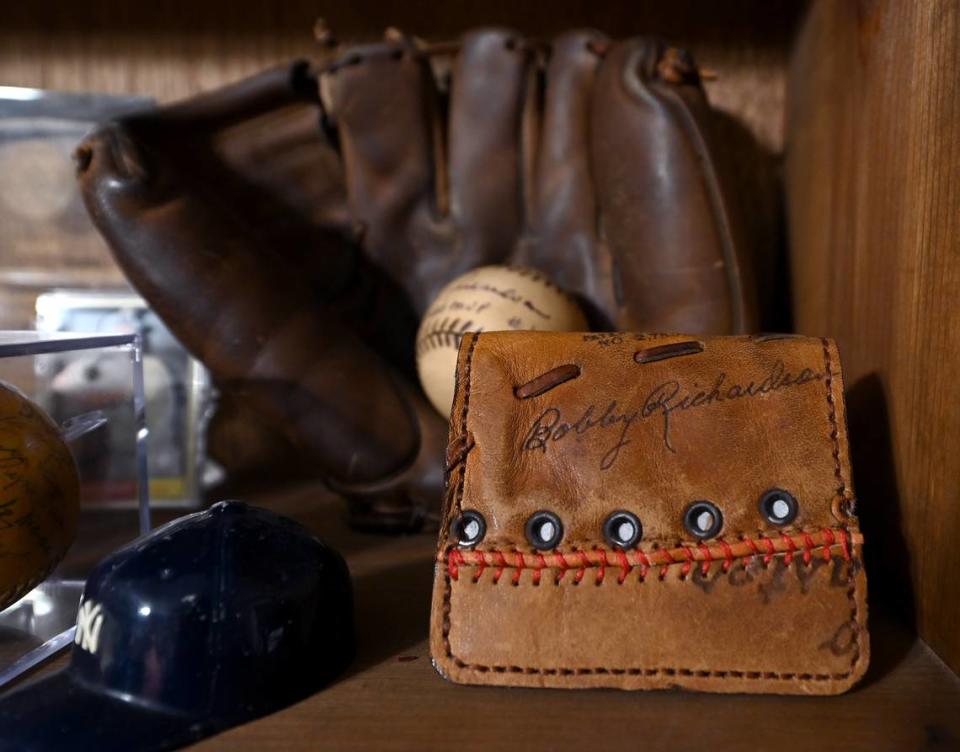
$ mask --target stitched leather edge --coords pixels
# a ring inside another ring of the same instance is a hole
[[[477,343],[480,337],[480,333],[473,333],[465,361],[463,378],[464,384],[464,396],[460,422],[460,436],[467,436],[467,426],[472,380],[471,374],[472,368],[472,361]],[[457,515],[462,514],[462,500],[464,492],[465,477],[469,456],[462,463],[455,500],[455,507]]]
[[[848,492],[847,483],[843,476],[842,465],[840,457],[839,429],[835,401],[833,394],[833,375],[832,362],[830,354],[830,341],[826,338],[821,338],[824,357],[825,378],[827,393],[826,397],[828,409],[828,416],[832,429],[830,435],[833,445],[832,455],[835,463],[835,473],[838,483],[838,495],[843,499],[848,499]]]
[[[446,656],[459,668],[482,672],[537,674],[546,675],[588,675],[592,674],[689,676],[722,679],[738,679],[799,682],[806,681],[841,681],[850,677],[864,654],[862,638],[866,626],[860,622],[858,591],[859,574],[863,571],[862,556],[853,556],[849,569],[847,597],[851,607],[849,619],[840,624],[837,631],[852,623],[855,633],[854,651],[848,671],[837,674],[825,674],[789,672],[784,673],[733,669],[709,670],[669,667],[584,667],[578,668],[546,667],[492,666],[467,663],[454,654],[450,644],[452,583],[449,571],[443,572],[444,582],[442,638]],[[833,446],[832,453],[841,496],[847,491],[840,460],[839,430],[833,394],[833,373],[829,350],[830,340],[821,337],[825,364],[827,414],[832,430],[830,436]],[[472,362],[479,334],[475,333],[472,338],[464,369],[464,400],[460,428],[462,435],[467,433]],[[469,457],[463,463],[459,479],[456,500],[457,514],[462,513],[462,500]],[[858,553],[862,547],[858,545],[854,548]]]

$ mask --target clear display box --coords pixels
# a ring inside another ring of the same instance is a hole
[[[45,411],[58,426],[76,462],[80,481],[80,511],[76,537],[62,560],[40,585],[0,612],[0,691],[9,682],[72,642],[77,609],[85,578],[94,565],[107,554],[150,530],[151,525],[147,461],[148,428],[146,423],[141,340],[138,334],[85,335],[81,334],[25,332],[0,332],[0,380],[17,388]],[[63,368],[64,354],[90,355],[90,363],[111,373],[111,389],[100,388],[85,398],[79,386],[67,400],[56,387],[57,368]],[[110,508],[107,503],[121,494],[137,500],[134,507]],[[0,567],[4,567],[4,557],[0,554]]]
[[[199,508],[202,495],[201,481],[206,465],[205,430],[212,410],[212,389],[208,371],[188,353],[141,297],[129,292],[109,290],[64,290],[42,293],[36,299],[36,330],[45,333],[66,332],[96,334],[135,332],[140,335],[143,357],[145,408],[150,437],[148,452],[150,497],[153,508]],[[96,401],[101,393],[113,391],[115,378],[125,376],[124,364],[118,363],[119,374],[101,365],[101,354],[75,351],[60,354],[41,364],[45,369],[37,376],[45,382],[40,389],[52,407],[82,410],[82,406],[70,403]],[[86,502],[115,506],[135,506],[136,498],[123,483],[114,482],[101,493],[91,496]]]

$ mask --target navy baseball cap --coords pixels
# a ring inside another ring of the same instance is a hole
[[[215,732],[277,710],[317,691],[345,668],[353,654],[352,592],[347,568],[341,556],[290,519],[237,502],[220,502],[208,510],[175,520],[104,559],[89,577],[79,608],[76,634],[69,667],[0,697],[0,750],[164,750],[184,745]]]

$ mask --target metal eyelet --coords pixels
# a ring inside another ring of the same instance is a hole
[[[485,519],[480,513],[473,510],[467,510],[454,520],[451,526],[451,533],[461,547],[471,547],[476,545],[484,538],[486,531]]]
[[[551,511],[542,510],[534,513],[528,520],[525,527],[526,536],[531,545],[538,550],[547,550],[555,548],[563,537],[563,526],[559,517]]]
[[[715,537],[721,530],[723,523],[723,517],[718,507],[710,501],[702,500],[694,502],[687,507],[684,516],[684,526],[690,534],[699,539],[705,539]]]
[[[770,489],[763,494],[759,503],[759,509],[762,516],[770,523],[780,526],[786,525],[794,521],[799,511],[799,505],[795,498],[789,493],[781,489]]]
[[[603,525],[603,534],[608,544],[613,548],[630,549],[636,546],[642,535],[642,526],[638,517],[630,511],[618,510],[608,515]]]

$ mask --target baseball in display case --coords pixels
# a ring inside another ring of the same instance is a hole
[[[212,407],[212,389],[207,369],[191,356],[141,297],[127,290],[81,290],[63,289],[40,294],[36,301],[36,329],[45,333],[68,332],[95,334],[137,332],[143,349],[144,395],[147,426],[149,430],[150,497],[155,507],[197,508],[201,497],[201,479],[206,465],[205,430]],[[55,418],[96,408],[102,401],[111,399],[126,377],[126,365],[99,352],[62,352],[38,362],[38,377],[45,406]],[[122,453],[103,452],[95,445],[84,448],[100,457],[99,471],[87,481],[94,486],[84,503],[110,507],[137,505],[130,481],[132,474]],[[129,432],[122,416],[114,416],[110,429],[103,432],[99,441],[124,443]]]
[[[147,472],[147,431],[143,385],[143,357],[139,335],[133,333],[108,335],[50,334],[0,331],[0,688],[72,641],[77,606],[87,573],[102,555],[151,529]],[[50,361],[66,354],[95,359],[101,368],[114,374],[112,390],[100,390],[93,398],[59,402],[51,399],[51,381],[44,376]],[[109,468],[113,482],[123,485],[137,502],[133,509],[98,510],[104,489],[104,468]]]

